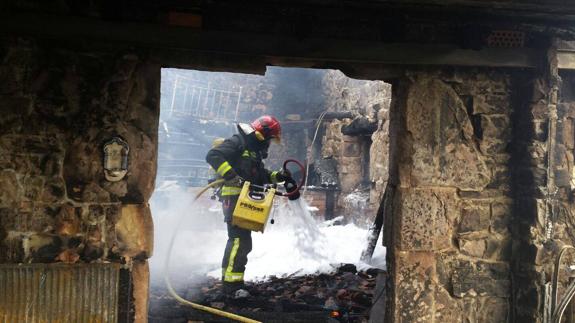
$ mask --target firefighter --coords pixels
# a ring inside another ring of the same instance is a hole
[[[222,262],[222,270],[223,292],[229,295],[249,295],[244,288],[244,274],[248,254],[252,249],[251,231],[232,225],[232,215],[244,180],[260,186],[265,184],[282,182],[294,183],[288,170],[270,171],[264,167],[263,159],[267,158],[269,145],[272,140],[279,143],[281,132],[280,124],[275,117],[264,115],[249,124],[238,124],[238,133],[225,140],[207,153],[206,160],[225,181],[220,191],[220,199],[222,204],[225,221],[227,225],[228,238]],[[241,294],[236,291],[244,289]]]

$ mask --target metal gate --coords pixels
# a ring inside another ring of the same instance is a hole
[[[27,322],[90,323],[104,323],[117,322],[118,316],[118,295],[120,264],[101,264],[0,264],[0,322],[5,323]]]

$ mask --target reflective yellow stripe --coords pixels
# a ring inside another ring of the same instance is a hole
[[[270,176],[270,179],[273,184],[276,184],[277,182],[277,177],[278,171],[273,171]]]
[[[221,176],[223,177],[230,169],[232,169],[231,165],[226,161],[219,166],[216,172]]]
[[[251,152],[247,150],[244,150],[242,154],[242,157],[249,157],[256,158],[257,156],[258,155],[254,152]]]
[[[233,267],[237,253],[240,243],[240,239],[238,238],[234,238],[234,240],[227,266],[224,276],[224,281],[230,282],[239,281],[243,280],[243,273],[234,273],[233,271]]]
[[[224,276],[224,281],[229,282],[234,282],[243,281],[244,279],[244,273],[236,273],[233,272],[229,273],[225,273]]]
[[[241,189],[240,187],[228,186],[223,186],[221,192],[221,196],[234,195],[239,195],[241,191]]]

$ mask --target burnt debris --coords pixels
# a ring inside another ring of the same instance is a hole
[[[310,275],[277,277],[273,276],[263,282],[246,282],[246,289],[252,295],[246,298],[234,298],[223,294],[220,280],[208,277],[189,279],[187,283],[180,283],[178,292],[190,301],[246,316],[258,320],[270,322],[367,322],[373,301],[377,276],[385,272],[375,268],[360,271],[352,264],[342,264],[331,273],[322,273]],[[151,291],[150,323],[199,321],[206,322],[228,322],[223,319],[201,312],[189,309],[178,303],[169,296],[165,287],[159,283]]]

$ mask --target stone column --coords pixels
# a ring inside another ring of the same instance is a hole
[[[549,303],[551,296],[545,291],[550,289],[555,257],[563,244],[575,245],[575,238],[573,234],[575,217],[573,211],[574,132],[573,127],[573,76],[570,72],[560,72],[557,67],[556,51],[553,45],[548,52],[548,60],[543,71],[530,79],[518,81],[517,103],[520,108],[514,114],[515,125],[514,134],[512,181],[515,201],[513,210],[514,216],[513,222],[514,244],[513,248],[514,288],[514,317],[516,321],[543,322],[546,307],[545,302]],[[569,279],[563,268],[560,273],[560,290],[564,289]],[[567,256],[562,266],[569,265]],[[547,315],[550,316],[549,310],[547,306]]]
[[[453,72],[414,72],[394,84],[390,128],[390,181],[396,188],[392,210],[386,216],[386,244],[388,248],[389,288],[387,303],[387,322],[505,322],[509,319],[510,277],[510,253],[511,241],[508,226],[511,216],[510,211],[508,155],[506,148],[510,141],[510,78],[505,73],[486,70],[464,70]]]
[[[510,226],[513,234],[512,262],[513,266],[513,315],[514,321],[542,322],[543,317],[544,289],[545,276],[544,271],[545,254],[544,245],[546,238],[547,207],[545,198],[548,184],[548,169],[547,164],[549,144],[548,139],[549,122],[548,115],[549,109],[547,101],[549,87],[544,77],[534,77],[521,80],[517,79],[515,83],[515,93],[516,108],[513,114],[514,125],[513,130],[513,142],[510,147],[511,155],[511,185],[514,201],[512,208],[513,218]]]

